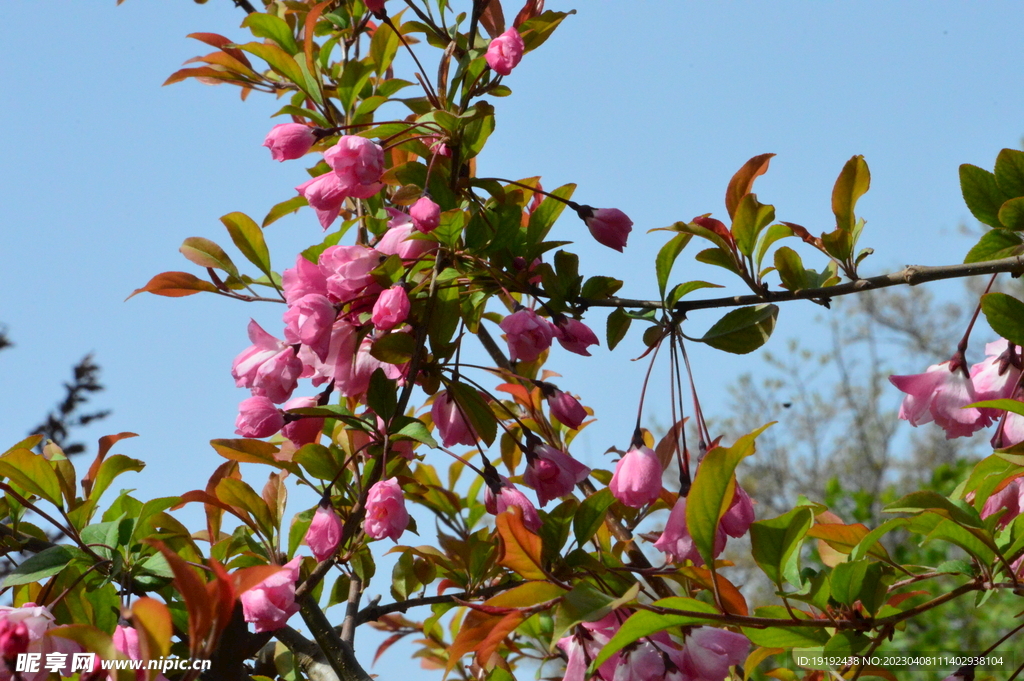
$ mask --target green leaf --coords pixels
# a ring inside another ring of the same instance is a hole
[[[576,11],[560,12],[549,10],[523,23],[519,28],[525,47],[524,52],[529,52],[541,46],[549,37],[566,16],[577,13]]]
[[[998,399],[994,400],[987,400],[976,402],[966,406],[966,407],[979,409],[983,408],[996,409],[1003,411],[1008,411],[1015,414],[1024,415],[1024,402],[1012,399]]]
[[[345,62],[343,71],[337,87],[338,97],[342,104],[343,111],[350,112],[360,92],[374,71],[374,67],[356,59]]]
[[[743,196],[738,205],[731,229],[739,251],[748,257],[753,255],[755,245],[760,234],[775,218],[775,211],[774,206],[760,203],[755,194],[748,193]]]
[[[1006,201],[1001,206],[998,212],[998,218],[1000,223],[1008,229],[1016,231],[1024,230],[1024,197],[1017,197]]]
[[[532,245],[538,244],[544,240],[552,227],[564,210],[566,206],[564,202],[554,198],[545,196],[537,208],[530,216],[527,231],[528,242]],[[559,187],[550,193],[555,196],[567,200],[571,199],[577,185],[570,183]]]
[[[302,446],[292,459],[313,477],[322,480],[333,480],[340,470],[339,463],[328,448],[318,443],[313,443]]]
[[[706,288],[724,288],[720,285],[700,280],[695,280],[675,285],[666,298],[666,305],[673,306],[683,297],[694,291]]]
[[[391,64],[401,43],[399,37],[388,24],[381,24],[376,29],[371,40],[369,56],[377,75],[383,74]]]
[[[628,645],[644,637],[673,627],[712,624],[711,620],[700,617],[700,613],[717,615],[721,613],[712,605],[689,597],[671,597],[655,601],[652,605],[660,607],[699,613],[694,615],[672,614],[661,614],[644,610],[636,612],[627,619],[607,644],[602,648],[590,667],[590,672],[594,673],[605,662]]]
[[[775,326],[779,308],[773,304],[761,304],[755,306],[740,308],[730,311],[711,327],[700,340],[714,348],[735,354],[747,354],[759,348],[769,339]]]
[[[849,561],[858,560],[868,555],[883,536],[893,530],[905,527],[910,524],[910,520],[906,518],[893,518],[886,521],[865,535],[849,555]]]
[[[290,54],[275,44],[251,42],[239,46],[239,48],[256,56],[263,60],[276,72],[306,92],[307,86],[301,67]]]
[[[885,603],[888,587],[892,584],[893,568],[878,562],[865,559],[857,561],[840,563],[833,570],[831,577],[831,589],[833,598],[839,602],[851,606],[859,600],[867,611],[873,615]]]
[[[494,107],[485,101],[478,101],[473,107],[476,111],[475,116],[462,129],[462,149],[464,156],[464,161],[474,157],[482,150],[495,126]]]
[[[252,13],[247,15],[240,26],[249,28],[254,36],[273,40],[279,46],[293,56],[301,50],[294,38],[290,27],[284,20],[274,15],[263,13]]]
[[[926,511],[930,511],[952,520],[963,527],[984,528],[984,524],[977,512],[969,505],[964,502],[954,502],[943,496],[933,491],[919,491],[907,495],[896,501],[885,506],[882,510],[888,513],[920,513]]]
[[[479,438],[489,446],[493,443],[496,436],[497,426],[497,421],[489,407],[477,389],[461,383],[451,383],[448,387],[449,393],[464,412],[474,430]]]
[[[801,544],[814,521],[813,510],[807,507],[794,509],[777,518],[755,522],[750,526],[751,548],[754,559],[765,573],[781,590],[784,580],[798,589],[802,586],[799,561]]]
[[[587,279],[582,287],[580,295],[582,298],[596,300],[605,299],[615,294],[623,285],[623,281],[607,276],[594,276]]]
[[[823,646],[831,636],[823,629],[829,622],[824,620],[821,628],[801,626],[787,627],[771,627],[760,629],[745,627],[741,631],[756,645],[771,648],[786,648]],[[756,609],[754,614],[758,617],[776,619],[791,619],[794,615],[799,619],[812,619],[809,615],[795,609],[791,615],[784,606],[765,606]]]
[[[782,224],[776,224],[769,227],[762,238],[759,242],[755,254],[755,264],[759,270],[765,255],[772,244],[784,238],[793,236],[793,231],[789,226]]]
[[[660,250],[656,259],[656,272],[660,295],[664,299],[669,277],[674,264],[678,256],[688,243],[692,237],[692,235],[681,233],[676,235],[665,244]]]
[[[979,167],[968,164],[962,164],[959,169],[961,189],[963,197],[967,206],[976,219],[987,225],[997,228],[1002,226],[998,218],[999,209],[1005,201],[1010,198],[998,187],[994,174]]]
[[[1007,197],[1024,197],[1024,151],[1006,148],[1000,151],[997,157],[994,174],[997,186]]]
[[[1015,256],[1024,253],[1024,244],[1020,235],[1012,231],[1001,229],[992,229],[984,234],[977,243],[968,253],[964,259],[964,263],[972,263],[1005,258]]]
[[[217,268],[235,277],[239,277],[239,273],[236,267],[229,257],[220,246],[210,240],[200,237],[186,238],[179,250],[189,260],[203,268]]]
[[[639,583],[634,584],[623,596],[617,598],[601,591],[588,582],[582,581],[574,585],[571,591],[565,594],[555,613],[554,629],[552,635],[553,643],[561,638],[571,629],[581,622],[596,622],[624,604],[634,600],[639,592]]]
[[[396,434],[424,444],[432,448],[436,448],[439,446],[435,439],[431,436],[424,423],[417,419],[410,419],[409,422],[402,425]],[[398,416],[399,419],[404,417]]]
[[[416,349],[416,340],[411,334],[400,332],[386,334],[373,342],[370,351],[371,356],[383,362],[394,364],[403,364],[411,359]]]
[[[267,246],[261,229],[253,220],[243,213],[239,212],[233,212],[221,217],[221,221],[226,227],[233,242],[247,260],[257,267],[268,276],[272,276],[269,250]]]
[[[26,449],[17,448],[9,451],[0,458],[0,475],[6,477],[28,492],[36,495],[63,509],[59,479],[51,464],[41,455]]]
[[[855,155],[844,166],[834,186],[832,197],[832,210],[836,217],[837,229],[852,235],[856,224],[855,207],[857,202],[861,196],[868,191],[870,184],[870,172],[862,155]]]
[[[768,424],[742,437],[731,448],[716,447],[708,451],[698,469],[686,503],[686,515],[687,527],[695,545],[707,564],[714,565],[714,546],[719,522],[732,498],[727,494],[739,461],[755,452],[755,439],[771,424]]]
[[[577,543],[581,546],[587,542],[598,530],[604,521],[607,510],[615,500],[609,488],[603,488],[597,492],[587,497],[580,505],[573,520],[573,529]]]
[[[108,488],[115,478],[127,471],[140,471],[145,468],[145,464],[142,460],[133,459],[123,455],[117,454],[104,460],[100,467],[88,498],[98,502],[104,491]]]
[[[271,512],[265,500],[259,495],[245,482],[232,478],[223,478],[218,483],[215,489],[216,497],[228,505],[234,506],[250,514],[266,537],[270,539],[274,534],[274,524]]]
[[[396,413],[398,400],[396,383],[385,375],[383,369],[378,367],[371,375],[367,395],[367,405],[375,414],[387,423]]]
[[[981,301],[982,310],[988,323],[997,334],[1011,343],[1019,345],[1024,344],[1024,302],[1004,293],[993,292],[983,295]]]
[[[608,349],[613,350],[625,336],[628,331],[632,320],[625,312],[622,308],[615,308],[609,315],[607,319],[607,335]]]
[[[57,574],[67,567],[70,562],[79,555],[84,555],[80,550],[64,545],[57,545],[46,549],[28,558],[10,573],[3,581],[2,588],[7,588],[19,585],[33,583]]]
[[[708,248],[697,253],[695,257],[697,261],[721,267],[738,275],[739,271],[735,262],[733,255],[727,250],[720,248]]]
[[[285,215],[296,212],[301,208],[308,205],[307,199],[300,195],[289,199],[288,199],[273,206],[264,219],[262,223],[262,228],[265,228]]]

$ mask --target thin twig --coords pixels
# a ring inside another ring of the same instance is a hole
[[[358,626],[369,621],[375,621],[388,614],[395,612],[406,612],[409,608],[421,606],[471,600],[490,596],[523,584],[523,581],[512,581],[480,589],[474,592],[465,591],[460,593],[410,599],[392,603],[382,606],[375,604],[370,605],[359,611],[355,618],[355,625]]]

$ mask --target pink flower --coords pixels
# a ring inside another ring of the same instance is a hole
[[[409,522],[409,516],[405,506],[404,494],[395,477],[377,482],[371,487],[367,497],[364,529],[367,535],[374,539],[390,538],[396,542],[404,532]]]
[[[1015,478],[1002,489],[990,495],[983,507],[980,518],[985,519],[1006,508],[1006,511],[999,519],[998,528],[1004,528],[1024,510],[1024,487],[1020,478]]]
[[[380,15],[384,13],[384,7],[386,0],[364,0],[364,3],[369,11],[377,15]]]
[[[431,414],[434,423],[441,435],[443,444],[446,448],[458,444],[472,446],[477,442],[473,429],[447,390],[437,392],[434,399]]]
[[[367,138],[353,135],[345,135],[340,138],[336,145],[324,153],[324,159],[334,171],[347,195],[356,198],[368,198],[379,192],[382,186],[379,182],[384,168],[384,153],[381,147]]]
[[[17,653],[42,654],[41,663],[37,671],[33,672],[22,671],[18,677],[22,681],[45,681],[51,676],[45,665],[47,654],[62,653],[65,661],[60,670],[61,676],[72,676],[71,667],[71,655],[82,652],[81,647],[72,641],[61,637],[45,635],[55,624],[53,616],[47,608],[31,603],[27,603],[20,607],[0,606],[0,642],[4,645],[3,654],[0,658],[0,681],[9,681],[15,677],[16,657]],[[14,658],[7,657],[9,652]]]
[[[629,450],[617,463],[615,472],[609,484],[609,488],[614,496],[625,505],[635,508],[639,508],[657,499],[661,491],[661,478],[663,471],[660,463],[654,452],[645,445]]]
[[[330,344],[331,330],[337,314],[334,305],[326,296],[316,293],[310,293],[290,303],[282,318],[286,325],[284,331],[285,341],[290,344],[303,344],[308,346],[321,360],[325,358]]]
[[[583,622],[575,628],[574,634],[560,639],[556,645],[566,653],[568,660],[563,681],[585,681],[587,668],[619,628],[620,624],[617,614],[613,612],[596,622]],[[591,679],[599,679],[603,681],[613,681],[614,675],[622,660],[621,653],[616,653],[603,664]]]
[[[696,679],[723,679],[729,676],[729,668],[743,663],[749,651],[750,643],[746,636],[728,630],[705,626],[694,628],[686,638],[683,653],[683,670],[689,672]]]
[[[529,499],[503,476],[501,476],[501,486],[499,494],[495,495],[489,486],[485,486],[484,501],[486,510],[493,515],[497,515],[506,511],[511,506],[519,507],[522,511],[524,525],[529,529],[535,532],[540,530],[542,523],[536,509]]]
[[[132,627],[128,627],[117,625],[112,637],[112,641],[115,649],[123,654],[130,660],[141,660],[143,659],[139,642],[139,635],[137,630]],[[140,670],[136,672],[136,681],[145,681],[148,673],[144,670]],[[158,674],[155,681],[167,681],[167,678],[162,674]]]
[[[322,252],[319,258],[320,269],[326,280],[328,295],[339,302],[349,302],[361,294],[368,293],[370,288],[376,286],[371,273],[382,261],[382,254],[374,249],[363,246],[336,246],[329,247]]]
[[[519,360],[529,362],[536,360],[542,352],[548,349],[555,334],[555,327],[548,321],[538,316],[533,310],[523,308],[505,317],[499,325],[506,333],[506,338],[509,348],[511,360],[515,361]]]
[[[277,124],[271,129],[262,146],[269,147],[273,160],[282,161],[300,158],[308,152],[316,140],[313,129],[305,125],[294,123]]]
[[[599,345],[599,341],[595,333],[587,326],[576,319],[563,317],[556,323],[555,334],[562,347],[571,352],[585,356],[592,356],[587,347],[591,345]]]
[[[737,483],[731,504],[721,519],[720,529],[731,537],[738,538],[746,534],[750,526],[754,522],[755,516],[752,500],[742,487]]]
[[[906,394],[898,416],[915,426],[934,421],[946,431],[947,439],[970,435],[991,422],[988,416],[977,409],[962,408],[978,400],[973,385],[960,369],[955,366],[952,361],[930,366],[925,374],[901,376],[890,376],[890,382]]]
[[[1019,361],[1018,352],[1010,353],[1008,343],[1004,338],[986,345],[986,359],[982,362],[971,366],[970,377],[977,401],[992,400],[1013,397],[1013,391],[1020,377],[1020,369],[1013,364]],[[994,419],[1001,416],[1001,411],[994,409],[983,409],[981,412]]]
[[[303,417],[286,423],[281,430],[281,434],[290,441],[297,448],[319,441],[324,424],[324,419]],[[313,397],[297,397],[281,405],[283,410],[306,408],[317,406],[317,399]]]
[[[425,234],[431,232],[439,226],[440,220],[440,206],[426,196],[423,196],[412,205],[409,211],[409,214],[416,229]]]
[[[551,413],[559,422],[568,427],[575,430],[579,429],[582,423],[587,418],[587,413],[583,406],[571,395],[555,388],[547,397],[548,405]]]
[[[253,623],[256,633],[272,631],[282,628],[287,622],[300,608],[295,601],[295,588],[299,575],[299,568],[302,558],[297,555],[293,560],[286,564],[282,570],[272,575],[254,587],[242,593],[240,597],[245,621]]]
[[[521,61],[525,48],[524,41],[514,26],[491,41],[485,55],[485,59],[489,67],[502,76],[508,76]]]
[[[328,229],[340,213],[341,206],[349,195],[345,190],[338,176],[328,171],[301,184],[295,188],[307,201],[317,214],[318,219],[324,230]]]
[[[1019,415],[1008,411],[1002,419],[998,428],[991,441],[992,448],[1004,448],[1012,446],[1019,443],[1024,442],[1024,416]]]
[[[389,330],[405,321],[410,309],[410,303],[407,293],[402,285],[396,284],[381,294],[374,305],[371,320],[376,329],[384,331]]]
[[[589,206],[582,206],[578,212],[596,241],[617,251],[622,252],[627,243],[627,239],[634,223],[619,209],[594,209]]]
[[[541,444],[534,447],[531,453],[528,453],[528,465],[523,478],[525,483],[536,491],[540,505],[545,506],[548,501],[571,493],[575,485],[585,479],[590,474],[590,469],[577,461],[571,456],[548,445]]]
[[[417,233],[409,215],[390,208],[387,210],[392,216],[392,220],[388,224],[389,228],[380,238],[373,248],[385,255],[397,255],[404,260],[415,260],[428,253],[435,251],[439,246],[438,242],[431,239],[421,238],[411,238]]]
[[[689,533],[686,521],[686,497],[679,497],[672,510],[661,537],[654,543],[654,547],[664,553],[668,562],[679,563],[690,559],[696,566],[704,565],[705,561],[695,546]],[[724,531],[720,524],[716,534],[715,549],[716,556],[724,550],[727,539]]]
[[[311,294],[327,295],[326,277],[322,272],[318,264],[307,260],[303,255],[299,254],[296,259],[296,267],[285,269],[282,273],[282,286],[286,301],[290,305],[304,296]]]
[[[232,375],[235,379],[237,387],[250,388],[254,395],[267,397],[274,403],[283,402],[289,398],[302,371],[302,364],[289,344],[282,342],[265,331],[252,319],[248,326],[248,335],[253,344],[236,357],[232,366]]]
[[[613,681],[651,681],[655,679],[663,679],[667,670],[662,648],[649,640],[643,640],[623,654],[622,660],[614,674]]]
[[[269,437],[280,431],[285,425],[284,417],[271,400],[264,396],[253,396],[242,401],[239,406],[239,412],[236,422],[236,433],[246,438],[260,438]]]
[[[334,555],[341,540],[343,525],[332,507],[321,502],[317,509],[305,536],[305,543],[309,546],[318,562],[322,562]]]

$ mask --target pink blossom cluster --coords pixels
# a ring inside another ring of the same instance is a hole
[[[339,214],[346,199],[366,199],[378,193],[384,187],[380,180],[384,170],[384,149],[371,140],[355,135],[345,135],[331,148],[324,152],[323,159],[332,170],[300,184],[296,189],[314,210],[324,230],[330,227]]]
[[[691,630],[682,642],[664,632],[655,633],[613,655],[599,667],[592,679],[603,681],[648,681],[655,679],[670,681],[719,681],[729,676],[729,669],[744,662],[751,644],[744,635],[727,630],[709,627],[698,627]],[[557,645],[566,654],[567,664],[563,681],[585,681],[588,667],[620,627],[626,616],[617,610],[596,622],[586,622],[576,627],[572,634],[559,640]]]
[[[499,325],[506,335],[510,357],[514,361],[532,362],[538,359],[542,353],[549,349],[555,339],[568,351],[590,357],[589,346],[600,344],[596,334],[582,322],[574,319],[558,316],[557,323],[553,323],[530,309],[523,307],[505,317]]]
[[[967,370],[961,354],[955,355],[953,359],[930,367],[922,374],[890,377],[890,381],[906,395],[900,408],[899,417],[916,426],[933,421],[945,430],[948,439],[969,436],[993,423],[1004,414],[998,409],[966,407],[980,401],[1017,397],[1021,375],[1019,350],[1001,339],[986,345],[986,359]],[[1024,441],[1024,417],[1014,414],[1005,414],[993,439],[993,446],[1004,447]]]
[[[71,656],[83,650],[78,644],[68,639],[47,634],[55,625],[54,617],[46,607],[38,606],[34,603],[27,603],[20,607],[0,606],[0,681],[9,681],[16,679],[23,681],[43,681],[51,675],[43,665],[35,672],[15,672],[17,655],[27,653],[42,654],[44,661],[48,653],[65,653],[66,664],[61,670],[61,676],[71,676]]]

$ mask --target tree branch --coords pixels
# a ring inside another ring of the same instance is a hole
[[[286,646],[292,653],[296,664],[306,677],[311,681],[341,681],[328,662],[325,656],[316,645],[290,626],[286,626],[273,632],[274,636]]]
[[[233,0],[235,6],[243,9],[248,13],[256,13],[257,11],[255,7],[247,0]]]
[[[896,272],[828,287],[790,291],[767,291],[762,295],[747,295],[678,302],[673,308],[675,312],[684,314],[690,310],[745,306],[768,302],[785,302],[795,300],[825,299],[877,289],[903,285],[913,286],[927,282],[1012,271],[1017,276],[1024,272],[1024,256],[1015,256],[1008,258],[976,263],[939,266],[908,266]],[[601,300],[579,299],[580,304],[592,307],[608,307],[652,309],[664,309],[664,304],[658,301],[610,297]]]
[[[355,625],[358,626],[369,621],[375,621],[388,614],[395,612],[405,612],[410,608],[420,606],[452,602],[456,600],[467,601],[477,598],[484,598],[520,585],[525,582],[519,581],[512,581],[484,588],[472,593],[467,592],[411,599],[392,603],[382,606],[373,603],[359,611],[355,618]]]
[[[372,681],[372,679],[362,667],[356,658],[352,647],[342,639],[332,626],[319,606],[313,598],[307,595],[301,599],[300,603],[303,620],[313,635],[317,646],[341,681]]]

